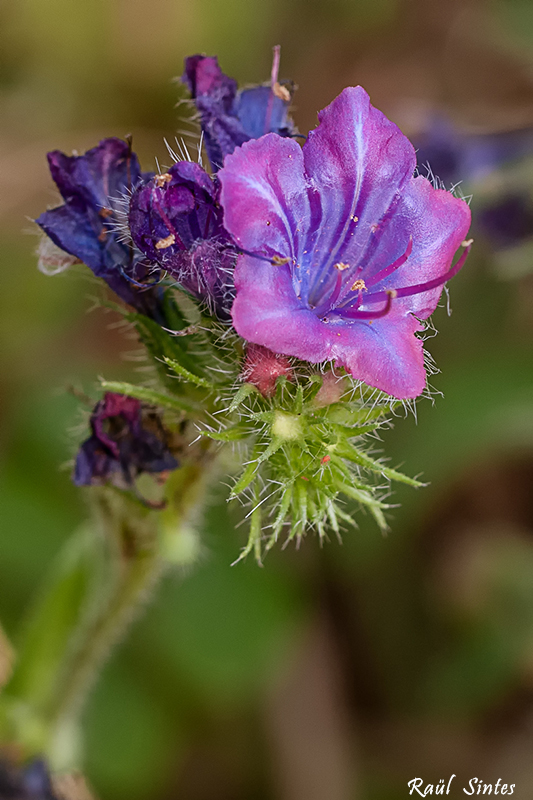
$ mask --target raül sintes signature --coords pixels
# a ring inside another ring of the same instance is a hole
[[[462,787],[462,791],[467,795],[471,796],[476,795],[512,795],[514,792],[515,784],[504,783],[500,778],[494,783],[486,783],[481,779],[474,777],[469,780],[467,786]],[[423,797],[430,795],[449,795],[456,775],[454,773],[446,783],[445,779],[441,779],[435,784],[428,783],[426,784],[422,778],[414,778],[408,781],[409,792],[410,796],[416,793]]]

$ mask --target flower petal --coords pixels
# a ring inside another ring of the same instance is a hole
[[[451,265],[454,254],[468,233],[471,217],[469,206],[462,200],[443,190],[435,190],[428,180],[420,176],[407,182],[395,212],[383,227],[377,229],[374,235],[379,238],[373,256],[365,266],[362,275],[366,281],[402,254],[411,237],[412,251],[404,264],[387,278],[373,286],[369,293],[419,284],[445,275]],[[394,304],[397,309],[402,308],[404,315],[411,314],[425,320],[436,308],[443,287],[440,286],[428,292],[396,299]]]
[[[313,363],[334,359],[338,366],[344,366],[353,377],[401,399],[419,396],[425,386],[425,377],[422,342],[413,335],[423,327],[413,316],[391,311],[390,315],[382,319],[370,321],[347,321],[339,319],[325,323],[299,301],[294,292],[289,268],[285,265],[276,267],[248,256],[242,256],[238,262],[235,278],[237,293],[232,310],[233,323],[238,333],[248,341],[267,347],[275,352],[294,356]]]
[[[275,255],[297,259],[305,241],[305,235],[311,223],[306,180],[303,167],[302,149],[295,141],[272,134],[268,134],[260,139],[247,142],[226,159],[224,169],[217,173],[221,184],[221,203],[224,209],[224,225],[242,249],[270,258]]]
[[[368,95],[362,87],[348,87],[326,108],[319,115],[319,126],[311,132],[303,148],[306,172],[316,193],[316,201],[320,209],[320,224],[316,226],[316,233],[306,249],[317,253],[311,266],[310,281],[319,292],[322,279],[337,261],[342,261],[354,266],[366,257],[375,227],[383,224],[394,211],[404,185],[413,174],[416,164],[415,150],[397,126],[371,105]]]

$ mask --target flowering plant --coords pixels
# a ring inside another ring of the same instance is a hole
[[[130,142],[109,137],[83,155],[48,154],[50,170],[64,202],[36,219],[46,238],[41,246],[41,268],[54,272],[77,260],[87,265],[123,302],[111,304],[137,332],[152,371],[143,385],[101,381],[104,394],[90,414],[90,436],[82,443],[75,462],[74,482],[86,490],[112,564],[102,606],[83,598],[73,618],[78,638],[68,629],[49,691],[41,692],[37,710],[39,725],[28,726],[16,709],[21,695],[16,673],[7,689],[4,722],[31,752],[52,751],[66,725],[71,725],[93,674],[140,600],[167,563],[187,563],[198,553],[196,517],[207,484],[224,469],[234,475],[230,495],[244,504],[250,532],[240,559],[253,552],[258,562],[287,530],[287,540],[299,539],[311,528],[323,537],[353,523],[356,507],[369,511],[381,529],[387,528],[385,500],[391,480],[422,486],[371,454],[369,444],[396,409],[411,403],[427,389],[422,333],[447,281],[461,269],[469,251],[470,208],[464,201],[417,175],[415,150],[396,125],[374,108],[362,87],[347,88],[320,114],[318,127],[302,138],[288,114],[295,85],[278,80],[279,48],[275,48],[271,82],[241,90],[221,71],[215,58],[197,55],[186,59],[184,80],[202,133],[195,161],[183,143],[168,170],[143,174]]]

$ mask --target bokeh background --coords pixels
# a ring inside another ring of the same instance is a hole
[[[323,547],[311,535],[297,552],[293,547],[270,554],[262,570],[252,562],[229,568],[244,540],[237,510],[226,504],[224,484],[213,492],[205,520],[203,556],[196,569],[169,577],[104,671],[86,713],[86,773],[101,800],[396,800],[407,796],[407,781],[417,776],[433,783],[456,772],[455,792],[472,777],[515,784],[518,799],[533,797],[533,262],[531,204],[533,190],[533,10],[531,0],[137,0],[1,0],[0,5],[0,470],[0,620],[14,643],[53,558],[84,517],[85,509],[64,468],[81,437],[79,403],[67,387],[95,392],[95,377],[135,379],[135,368],[112,314],[93,307],[94,285],[82,267],[52,278],[37,272],[35,228],[29,220],[57,200],[44,160],[47,150],[83,151],[105,136],[131,134],[145,169],[169,161],[163,140],[181,129],[178,85],[170,79],[181,73],[183,57],[198,51],[218,55],[223,69],[244,84],[269,78],[272,44],[282,44],[282,75],[298,83],[294,116],[303,133],[315,124],[317,112],[346,85],[362,83],[375,104],[415,139],[437,120],[449,120],[461,136],[510,142],[504,165],[499,158],[479,175],[466,174],[461,189],[473,198],[475,248],[463,272],[451,283],[451,317],[444,304],[433,317],[440,334],[429,345],[441,372],[432,378],[436,396],[382,436],[392,463],[431,482],[426,490],[396,490],[388,538],[363,518],[358,529]],[[489,224],[478,224],[489,204]],[[520,154],[512,148],[519,130]]]

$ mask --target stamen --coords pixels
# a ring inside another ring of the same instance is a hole
[[[279,71],[280,61],[280,54],[281,46],[277,45],[273,47],[273,60],[271,72],[271,87],[274,92],[274,87],[278,82]]]
[[[265,116],[264,133],[268,133],[270,130],[271,117],[272,115],[274,96],[285,102],[290,102],[291,98],[290,93],[286,87],[281,85],[278,80],[280,61],[280,45],[273,46],[273,60],[271,74],[271,93],[269,97]]]
[[[364,280],[362,279],[357,279],[353,284],[350,289],[350,291],[363,291],[367,289],[367,287]]]
[[[338,270],[340,272],[349,269],[350,265],[346,263],[342,262],[339,262],[334,265],[334,268]]]
[[[460,270],[464,264],[469,254],[473,240],[473,238],[462,243],[465,248],[463,253],[454,266],[452,266],[448,272],[443,275],[429,281],[419,284],[395,289],[396,297],[404,297],[422,293],[429,291],[442,285],[455,276]],[[388,292],[386,291],[381,291],[365,296],[365,303],[378,301],[384,299]]]
[[[272,257],[271,262],[274,265],[279,266],[284,265],[288,263],[290,263],[291,259],[290,257],[283,257],[276,255]]]
[[[338,312],[342,317],[354,320],[371,320],[380,318],[386,316],[389,312],[391,307],[392,301],[397,295],[396,290],[389,290],[383,293],[387,296],[385,304],[382,308],[375,310],[363,311],[356,308],[344,308]]]
[[[286,86],[281,85],[281,84],[277,82],[272,86],[272,90],[275,96],[285,102],[290,102],[291,98],[291,95],[289,91]]]
[[[172,180],[172,176],[168,173],[164,173],[160,175],[156,175],[154,179],[154,183],[157,188],[162,188],[168,183]]]
[[[369,279],[367,283],[369,287],[377,284],[389,276],[406,262],[411,254],[413,245],[412,235],[410,238],[405,253],[388,266],[379,271],[376,275]]]
[[[174,234],[170,234],[169,236],[163,239],[158,240],[155,244],[155,248],[158,250],[166,249],[176,243],[176,238]]]
[[[180,237],[161,206],[157,198],[157,194],[154,192],[152,196],[155,207],[164,224],[170,232],[171,236],[174,236],[174,241],[166,245],[162,245],[158,247],[159,242],[155,244],[156,249],[161,249],[175,243],[183,250],[187,249],[184,245]],[[170,240],[170,236],[159,241],[163,242]]]

